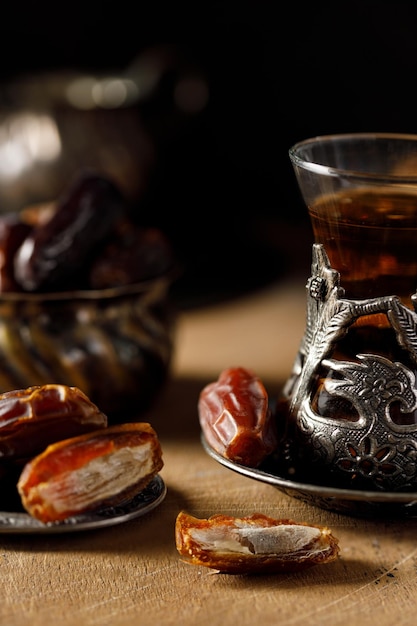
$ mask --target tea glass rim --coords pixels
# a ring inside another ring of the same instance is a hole
[[[291,146],[288,152],[291,163],[295,166],[322,176],[345,177],[366,181],[368,182],[375,181],[379,183],[413,185],[417,185],[417,167],[415,175],[393,174],[375,172],[368,170],[351,169],[328,165],[322,162],[318,159],[309,161],[303,156],[301,156],[301,150],[307,146],[311,145],[328,144],[352,140],[358,141],[361,140],[366,141],[389,140],[393,141],[415,143],[417,156],[417,134],[386,132],[358,132],[356,133],[346,133],[319,135],[302,140],[297,142]]]

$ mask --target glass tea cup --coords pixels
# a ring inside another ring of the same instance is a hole
[[[324,246],[332,266],[341,274],[347,298],[366,298],[394,293],[402,297],[409,305],[411,295],[417,287],[417,255],[414,248],[417,243],[417,136],[389,134],[351,134],[320,137],[300,142],[290,149],[290,157],[303,198],[307,206],[316,242]]]
[[[290,149],[289,154],[303,199],[307,207],[314,234],[311,276],[307,284],[307,312],[306,327],[292,372],[284,388],[279,417],[285,425],[282,457],[292,475],[340,487],[390,491],[417,490],[417,262],[417,136],[391,133],[357,133],[316,137],[299,142]]]

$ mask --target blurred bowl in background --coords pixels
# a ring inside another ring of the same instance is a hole
[[[204,107],[204,96],[194,108],[187,98],[177,99],[181,106],[175,106],[175,94],[187,92],[183,85],[197,85],[195,93],[204,95],[204,80],[170,47],[157,47],[142,54],[123,71],[99,74],[68,70],[21,77],[0,86],[0,214],[21,214],[33,207],[56,203],[76,176],[86,171],[96,171],[109,178],[118,188],[126,201],[132,220],[138,215],[136,227],[152,224],[153,216],[140,205],[158,156],[156,142],[142,115],[141,107],[145,106],[172,121],[173,126]],[[126,283],[119,281],[117,274],[114,284],[89,288],[68,277],[57,288],[25,291],[1,288],[0,297],[0,392],[52,383],[79,387],[113,421],[138,418],[150,408],[162,389],[168,376],[174,347],[175,311],[171,296],[171,287],[180,274],[176,265],[158,261],[161,250],[158,237],[155,247],[150,243],[143,258],[133,245],[131,260],[123,256],[123,263],[133,266],[148,261],[158,271]],[[168,74],[175,78],[168,80],[170,97],[161,96],[160,85]],[[80,267],[76,277],[87,278],[88,267]],[[107,210],[98,206],[99,216]],[[72,268],[71,263],[64,261],[65,267]]]
[[[171,285],[176,276],[176,270],[171,269],[158,277],[138,283],[116,288],[55,293],[5,293],[0,295],[0,392],[51,383],[63,384],[80,388],[113,421],[135,419],[151,407],[165,383],[169,372],[174,346],[175,314],[169,294]]]

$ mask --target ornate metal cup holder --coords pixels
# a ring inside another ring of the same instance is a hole
[[[415,416],[417,407],[417,313],[403,304],[397,296],[385,296],[364,300],[345,300],[338,272],[330,267],[327,255],[322,245],[313,244],[312,275],[307,284],[307,315],[306,328],[292,372],[284,390],[288,405],[287,417],[277,417],[287,421],[285,464],[291,469],[293,478],[309,473],[322,483],[338,487],[390,493],[417,491],[417,425]],[[401,360],[391,360],[381,353],[358,353],[353,360],[342,360],[332,357],[339,341],[348,336],[349,329],[358,318],[382,313],[386,317],[388,329],[393,335]],[[348,419],[336,407],[333,414],[318,414],[314,408],[313,397],[317,389],[319,374],[323,369],[327,372],[331,370],[336,376],[325,378],[324,387],[328,396],[349,404],[356,413],[355,419]],[[413,295],[412,301],[415,306],[417,296]],[[397,418],[393,418],[394,404]]]
[[[256,469],[240,465],[222,456],[209,446],[203,435],[202,444],[208,455],[225,467],[239,474],[274,487],[285,494],[313,506],[338,513],[361,517],[390,518],[417,518],[417,492],[397,492],[393,493],[387,492],[347,489],[318,485],[307,482],[294,481],[284,470],[274,473],[260,468]]]

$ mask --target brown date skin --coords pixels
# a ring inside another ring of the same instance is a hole
[[[201,391],[198,403],[199,419],[203,434],[208,444],[221,455],[233,461],[248,467],[258,467],[264,459],[276,449],[277,439],[275,423],[268,405],[268,395],[262,382],[253,372],[241,367],[225,369],[220,375],[217,381],[208,385]]]
[[[64,440],[52,444],[25,465],[18,480],[17,487],[24,507],[30,515],[45,523],[61,521],[71,516],[89,511],[122,504],[144,489],[163,466],[162,451],[157,434],[148,422],[137,422],[117,425]],[[134,456],[137,449],[141,453]]]
[[[95,249],[111,232],[115,223],[127,210],[126,203],[119,190],[109,179],[93,172],[87,172],[77,177],[62,196],[58,199],[55,212],[50,219],[34,228],[19,247],[14,260],[14,269],[15,279],[23,290],[28,292],[59,291],[67,289],[67,283],[94,255]]]
[[[14,276],[14,257],[16,252],[26,237],[28,236],[32,229],[30,225],[21,221],[18,213],[8,213],[0,216],[0,293],[15,291],[21,291],[20,287],[17,283]]]
[[[159,229],[153,228],[144,228],[134,225],[129,219],[119,221],[111,238],[98,256],[92,263],[89,274],[89,284],[92,289],[100,289],[130,284],[154,278],[169,270],[174,264],[173,252],[167,239]]]
[[[100,411],[79,388],[56,384],[48,384],[41,386],[34,386],[26,389],[9,391],[0,395],[0,464],[22,464],[43,450],[48,445],[59,440],[107,427],[107,416]]]

